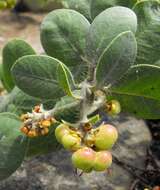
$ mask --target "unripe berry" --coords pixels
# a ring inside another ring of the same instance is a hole
[[[112,115],[116,115],[120,113],[121,111],[121,107],[120,103],[116,100],[112,100],[106,104],[106,110],[107,114]]]
[[[7,0],[7,8],[13,8],[15,6],[16,2],[16,0]]]
[[[0,1],[0,10],[3,9],[7,8],[7,3],[4,1]]]
[[[75,135],[67,134],[68,135],[64,135],[62,138],[61,143],[63,144],[64,148],[70,150],[75,151],[79,149],[80,147],[81,149],[81,138],[79,136]]]
[[[84,172],[88,172],[87,173],[92,171],[93,166],[96,154],[92,149],[87,147],[84,147],[75,152],[74,153],[72,156],[72,162],[75,168],[77,168],[83,170]]]
[[[108,151],[101,151],[96,153],[96,157],[94,163],[93,169],[96,171],[104,171],[111,166],[112,162],[112,156],[110,152]]]
[[[58,142],[61,143],[62,139],[64,135],[68,135],[70,131],[70,130],[68,126],[64,124],[62,124],[58,126],[55,130],[55,135]]]
[[[113,126],[109,124],[104,124],[100,126],[97,130],[95,134],[95,141],[94,143],[97,149],[102,150],[107,150],[112,148],[116,141],[117,141],[118,135],[117,129]]]

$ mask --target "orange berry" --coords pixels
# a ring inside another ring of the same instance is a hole
[[[51,121],[47,120],[43,120],[41,123],[42,127],[47,127],[47,128],[51,126]]]
[[[38,113],[40,112],[40,106],[38,105],[34,107],[34,111]]]
[[[32,131],[31,129],[28,133],[28,137],[34,138],[32,137],[37,137],[38,135],[36,131],[32,129]]]
[[[27,135],[29,131],[27,127],[23,126],[20,130],[22,130],[20,131]]]
[[[41,131],[42,136],[43,135],[47,135],[49,133],[49,129],[47,128],[43,128]]]
[[[160,190],[160,186],[156,186],[152,189],[155,190]]]

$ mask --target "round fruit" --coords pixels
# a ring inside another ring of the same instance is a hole
[[[4,1],[0,1],[0,10],[3,9],[5,9],[7,7],[7,3]]]
[[[64,124],[62,124],[58,126],[55,130],[55,135],[58,142],[61,143],[62,141],[63,136],[69,134],[70,130],[68,126]]]
[[[110,115],[116,115],[120,113],[121,112],[121,108],[120,103],[116,100],[112,100],[108,103],[107,104],[107,113]]]
[[[112,156],[110,152],[108,151],[101,151],[96,153],[96,157],[94,163],[93,169],[96,171],[104,171],[111,166],[112,162]]]
[[[95,141],[94,143],[97,149],[102,150],[106,150],[111,149],[117,140],[118,136],[118,134],[117,129],[113,126],[109,124],[105,124],[101,125],[96,131],[95,136]]]
[[[70,150],[75,151],[79,149],[80,147],[81,149],[81,138],[79,136],[75,135],[67,134],[68,135],[64,135],[62,138],[61,143],[63,144],[64,148]]]
[[[7,0],[7,8],[13,8],[15,6],[16,2],[16,0]]]
[[[92,171],[93,166],[96,154],[92,149],[87,147],[84,147],[75,152],[72,156],[72,162],[75,168],[77,168],[83,170],[84,172],[88,172],[87,173]]]

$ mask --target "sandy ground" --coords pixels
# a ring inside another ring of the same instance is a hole
[[[0,52],[1,52],[3,47],[8,40],[15,38],[20,38],[24,39],[31,44],[33,48],[35,48],[38,52],[42,52],[42,48],[40,42],[40,37],[39,33],[40,33],[39,27],[40,29],[40,24],[43,19],[45,15],[44,13],[42,14],[24,13],[17,16],[17,15],[8,11],[3,11],[5,12],[0,12]]]

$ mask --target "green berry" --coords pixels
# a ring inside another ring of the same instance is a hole
[[[0,10],[3,9],[7,8],[7,3],[4,1],[0,1]]]
[[[61,143],[62,141],[63,136],[69,134],[70,132],[70,130],[68,126],[64,124],[62,124],[58,126],[55,130],[55,135],[58,142]]]
[[[106,108],[107,106],[107,113],[110,115],[116,115],[120,113],[121,112],[121,108],[120,103],[116,100],[110,100],[112,101],[108,102]]]
[[[118,136],[118,134],[117,129],[113,126],[109,124],[105,124],[101,125],[96,131],[95,136],[95,141],[94,143],[97,149],[100,150],[106,150],[111,149],[117,140]]]
[[[88,172],[87,173],[92,171],[93,166],[96,154],[92,149],[87,147],[84,147],[75,152],[72,156],[72,162],[75,168],[77,168],[83,170],[84,172]]]
[[[13,8],[15,6],[16,2],[16,0],[7,0],[7,8]]]
[[[74,135],[68,134],[66,135],[65,135],[62,137],[62,141],[61,141],[65,149],[75,151],[79,149],[80,147],[81,149],[81,139],[78,135]]]
[[[112,162],[112,156],[110,152],[108,151],[101,151],[96,153],[96,157],[94,163],[93,169],[96,171],[104,171],[111,166]]]

